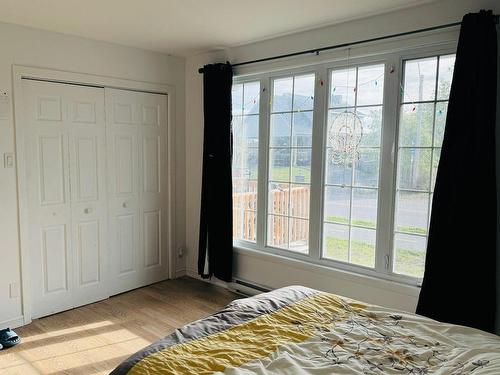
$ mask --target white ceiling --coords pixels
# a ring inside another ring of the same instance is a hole
[[[237,45],[356,18],[387,12],[428,2],[433,0],[172,0],[0,0],[0,21],[131,46],[177,55],[186,56],[205,51]]]

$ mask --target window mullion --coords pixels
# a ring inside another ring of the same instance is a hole
[[[325,68],[315,70],[315,84],[314,101],[313,124],[311,167],[310,208],[309,235],[309,253],[310,257],[317,260],[321,258],[322,234],[322,223],[323,217],[322,208],[323,186],[323,179],[324,169],[323,165],[324,155],[324,146],[325,124],[327,116],[327,88],[328,70]]]
[[[268,159],[269,155],[268,151],[269,135],[269,105],[270,101],[269,86],[269,78],[262,78],[260,81],[259,124],[259,140],[258,163],[258,179],[257,226],[257,236],[256,240],[258,248],[262,249],[266,246],[267,210],[267,204],[268,194],[267,190],[268,184]]]
[[[379,192],[378,200],[376,254],[375,268],[378,272],[392,274],[393,252],[392,246],[393,240],[393,231],[396,172],[396,147],[398,115],[399,91],[400,84],[399,77],[400,64],[398,55],[387,60],[385,70],[383,120],[380,161]]]

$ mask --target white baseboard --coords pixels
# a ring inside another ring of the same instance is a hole
[[[174,274],[174,278],[178,278],[186,275],[187,273],[186,274],[186,269],[178,269],[180,270],[176,270]]]
[[[13,319],[8,320],[0,322],[0,329],[9,328],[16,328],[25,325],[23,316],[20,316]]]
[[[224,281],[222,281],[216,278],[208,279],[204,279],[200,277],[196,271],[191,269],[186,269],[186,275],[190,277],[209,283],[222,287],[233,292],[247,296],[251,296],[263,293],[263,291],[255,289],[245,285],[240,284],[233,282],[229,283]]]

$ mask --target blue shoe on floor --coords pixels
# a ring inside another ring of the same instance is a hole
[[[0,349],[3,345],[4,348],[8,348],[17,345],[21,340],[21,339],[14,331],[9,328],[1,330],[0,331]]]

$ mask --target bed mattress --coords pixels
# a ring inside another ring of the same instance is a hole
[[[429,374],[463,375],[500,374],[500,337],[467,327],[442,323],[416,315],[379,307],[300,286],[291,286],[256,296],[233,301],[222,311],[178,329],[170,335],[133,355],[115,369],[111,375],[192,374],[225,374],[232,375],[255,374],[412,374],[418,375]]]

